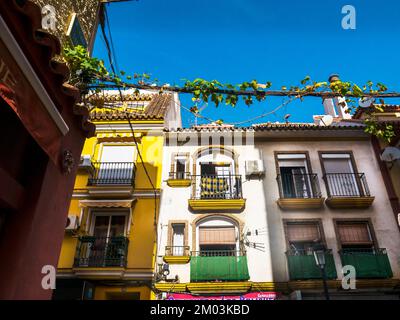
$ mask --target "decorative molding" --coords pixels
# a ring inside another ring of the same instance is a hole
[[[109,279],[129,280],[128,279],[136,280],[147,279],[153,279],[153,271],[143,272],[132,272],[124,268],[115,267],[109,268],[73,268],[72,271],[75,276],[79,278],[104,280]]]
[[[118,186],[107,186],[101,185],[103,186],[89,186],[87,187],[89,195],[91,196],[98,197],[111,197],[109,196],[118,197],[131,197],[133,192],[133,188],[132,185]]]

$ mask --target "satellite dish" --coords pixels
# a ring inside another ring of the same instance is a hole
[[[364,97],[359,99],[359,106],[362,108],[367,108],[371,106],[375,101],[375,99],[370,97]]]
[[[331,115],[325,115],[320,119],[318,124],[321,126],[328,126],[332,124],[333,122],[333,116]]]
[[[387,162],[392,162],[400,159],[400,149],[395,147],[386,147],[382,153],[381,156],[381,160]]]

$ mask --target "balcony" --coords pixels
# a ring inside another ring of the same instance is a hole
[[[312,251],[300,250],[290,250],[286,252],[288,262],[289,274],[291,280],[299,280],[318,279],[322,279],[321,269],[317,265]],[[336,279],[337,275],[333,256],[331,250],[327,250],[325,254],[325,258],[326,262],[325,268],[326,274],[328,279]]]
[[[245,205],[245,200],[242,195],[242,183],[241,176],[228,174],[229,175],[200,175],[192,176],[192,196],[189,202],[189,207],[194,211],[240,211],[244,209]]]
[[[250,279],[247,264],[247,258],[244,252],[232,250],[216,250],[210,251],[196,251],[192,253],[190,264],[190,276],[191,282],[212,281],[246,281]]]
[[[393,275],[389,260],[385,248],[374,249],[370,249],[344,249],[339,252],[343,266],[346,265],[351,265],[355,267],[356,271],[356,278],[391,278]]]
[[[105,237],[85,236],[79,238],[76,254],[74,262],[74,267],[78,268],[85,267],[126,267],[128,246],[129,240],[125,237]]]
[[[136,168],[134,162],[92,162],[93,172],[91,176],[88,181],[88,185],[92,186],[95,185],[133,185],[134,181]]]
[[[329,207],[336,208],[367,208],[371,206],[374,200],[370,193],[364,173],[331,173],[323,175],[326,186],[328,195],[326,202]]]
[[[191,257],[190,256],[190,251],[189,253],[190,247],[188,246],[166,246],[165,249],[165,255],[163,259],[166,263],[173,264],[185,264],[189,262]]]
[[[311,174],[278,174],[277,179],[280,197],[277,202],[282,209],[292,210],[290,209],[315,209],[323,207],[324,198],[322,198],[317,174]]]
[[[107,197],[111,195],[114,197],[126,197],[131,195],[134,187],[136,168],[134,162],[92,162],[92,169],[88,181],[88,191],[91,196],[100,197]]]
[[[167,181],[167,185],[171,187],[189,187],[191,184],[191,177],[189,172],[170,172],[169,175],[169,177]]]

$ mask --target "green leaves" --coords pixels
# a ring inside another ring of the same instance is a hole
[[[158,80],[151,80],[151,75],[147,73],[128,75],[124,71],[120,71],[118,75],[109,73],[102,60],[90,56],[83,46],[63,48],[63,56],[71,71],[69,82],[80,89],[82,93],[86,93],[93,83],[97,85],[96,92],[100,92],[100,88],[105,89],[110,83],[118,86],[134,88],[137,95],[140,88],[148,89],[150,86],[162,93],[167,90],[192,94],[196,104],[201,101],[208,103],[209,99],[217,107],[222,103],[233,107],[237,105],[240,95],[246,105],[250,107],[254,102],[254,98],[258,101],[263,101],[268,94],[292,97],[296,97],[302,101],[304,97],[312,95],[317,96],[322,96],[330,90],[340,96],[345,97],[350,111],[357,107],[357,98],[368,97],[373,97],[388,91],[387,86],[379,82],[375,86],[372,81],[368,81],[365,85],[361,87],[354,83],[337,80],[329,84],[325,82],[313,82],[309,75],[300,81],[301,86],[282,86],[280,92],[267,91],[273,86],[271,82],[260,83],[255,79],[234,85],[229,83],[223,84],[217,80],[208,81],[202,78],[196,78],[191,81],[186,79],[182,87],[176,86],[172,88],[166,84],[157,86]],[[393,138],[394,131],[392,126],[379,124],[372,115],[365,121],[366,127],[365,131],[387,141]],[[383,106],[374,105],[376,112],[384,112]],[[200,113],[196,105],[190,109],[195,114]],[[136,81],[138,83],[129,83],[123,79]],[[379,103],[384,104],[383,98]]]
[[[384,124],[378,123],[373,117],[365,119],[366,129],[365,127],[365,132],[375,136],[389,143],[390,143],[395,134],[393,126],[389,124]]]
[[[304,85],[308,82],[310,81],[310,76],[306,76],[302,81],[301,79],[301,84]]]

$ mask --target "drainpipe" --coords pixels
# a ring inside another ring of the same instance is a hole
[[[400,204],[399,199],[395,191],[390,175],[389,171],[385,163],[381,160],[380,156],[381,154],[381,150],[377,136],[372,136],[371,140],[375,155],[379,165],[382,176],[386,189],[390,202],[399,230],[400,232],[400,225],[398,220],[398,216],[400,213]]]

